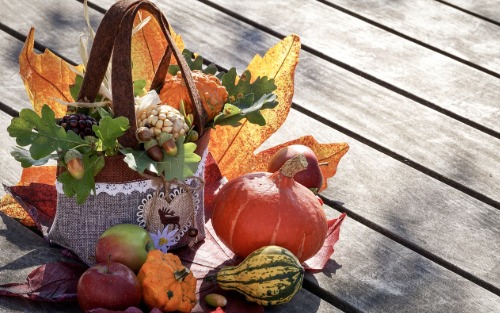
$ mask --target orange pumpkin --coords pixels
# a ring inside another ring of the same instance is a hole
[[[178,312],[190,312],[196,304],[196,298],[195,294],[196,288],[196,279],[191,272],[187,268],[183,266],[178,256],[171,253],[164,253],[159,250],[153,250],[148,253],[146,261],[141,268],[137,276],[141,284],[143,292],[143,300],[150,309],[157,307],[164,312],[180,311]]]
[[[232,180],[223,186],[215,198],[212,219],[213,228],[218,236],[226,246],[239,256],[245,257],[254,251],[264,246],[275,245],[283,247],[289,250],[302,262],[315,255],[321,248],[325,240],[327,232],[327,219],[320,203],[312,191],[293,180],[294,174],[308,166],[304,155],[300,154],[287,161],[280,170],[274,173],[260,172],[243,175]]]
[[[226,102],[228,97],[228,93],[217,77],[213,75],[203,73],[202,71],[196,70],[191,72],[194,81],[200,97],[200,99],[208,117],[208,121],[211,121],[216,115],[222,111],[223,107]],[[194,109],[192,105],[188,90],[182,76],[180,71],[174,76],[167,76],[159,95],[162,102],[167,104],[179,110],[181,101],[184,101],[185,108],[187,114],[192,114]]]

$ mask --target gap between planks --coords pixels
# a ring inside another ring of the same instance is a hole
[[[500,26],[500,22],[489,18],[480,14],[476,13],[461,7],[453,4],[446,1],[440,0],[433,0],[447,6],[463,12],[483,20],[487,22],[491,23],[495,25]],[[320,1],[322,0],[317,0]]]
[[[395,153],[387,149],[374,143],[367,139],[361,136],[351,132],[345,129],[338,125],[328,125],[360,141],[369,146],[378,150],[385,154],[406,164],[411,166],[408,159],[396,154],[396,156],[392,155]],[[406,245],[415,246],[411,243],[402,243],[400,239],[395,235],[393,235],[383,228],[377,225],[369,225],[367,223],[361,222],[366,226],[373,229],[378,232],[385,236],[386,236],[412,250],[428,258],[433,257],[440,259],[439,257],[429,253],[417,246],[413,248]],[[318,120],[323,123],[325,122],[318,117],[312,116],[313,114],[299,105],[294,104],[294,108]],[[478,282],[470,278],[472,277],[466,277],[462,275],[431,258],[434,261],[439,264],[469,280],[470,280],[478,284]],[[24,36],[14,31],[10,30],[9,34],[14,33],[16,38],[20,40],[25,40],[26,36]],[[486,286],[479,284],[483,287],[493,292],[498,295],[500,292],[497,287],[493,287],[497,292],[491,290]],[[41,50],[46,48],[38,43],[34,43],[36,47]],[[444,262],[450,264],[447,266],[455,267],[458,271],[464,271],[454,265],[443,260]],[[341,207],[339,208],[338,204],[331,204],[341,211],[346,211],[346,209]],[[430,174],[425,172],[418,168],[416,169],[434,178],[439,180],[440,179]],[[361,72],[357,75],[359,75],[366,78],[367,74]],[[105,12],[105,10],[94,5],[93,7],[97,7],[97,10]],[[13,112],[10,113],[17,113],[17,110],[9,109]],[[7,107],[4,104],[0,103],[4,112],[3,107]],[[284,37],[282,35],[278,34],[274,36],[280,37]],[[0,28],[5,27],[4,25],[0,23]],[[476,198],[478,199],[484,202],[484,199]],[[356,215],[351,212],[351,216]],[[364,220],[361,216],[359,220]],[[342,303],[338,303],[338,305],[342,306]],[[75,64],[69,60],[66,61]],[[344,307],[345,309],[349,309],[349,307]],[[450,185],[458,189],[456,186]],[[326,200],[331,202],[331,200],[326,199]],[[332,300],[333,303],[337,300]],[[425,253],[427,254],[423,254],[422,251]],[[419,164],[413,162],[417,165]],[[421,167],[424,169],[426,167]],[[498,206],[498,202],[494,201],[496,202]]]
[[[458,114],[439,106],[434,103],[374,76],[329,56],[321,52],[302,43],[301,49],[331,63],[385,88],[449,117],[498,139],[500,139],[500,132],[480,124]],[[277,38],[282,39],[287,36],[249,19],[235,12],[225,8],[208,0],[197,0],[200,2],[247,24],[252,26]],[[432,50],[479,70],[498,78],[500,78],[500,74],[489,70],[436,48],[432,48]],[[361,17],[358,15],[329,3],[328,5],[363,21],[368,22],[369,20]],[[400,35],[404,39],[412,38],[394,31],[389,31],[389,28],[376,23],[372,25],[379,27],[396,35]],[[409,40],[427,48],[433,47],[415,39]],[[321,0],[316,0],[327,4]]]

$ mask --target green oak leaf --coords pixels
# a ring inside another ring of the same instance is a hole
[[[149,157],[146,151],[141,151],[135,150],[131,148],[124,148],[119,151],[125,156],[124,160],[132,170],[134,170],[142,174],[147,170],[156,174],[157,172],[155,166],[156,162]]]
[[[100,143],[97,143],[98,148],[103,151],[107,153],[112,155],[117,149],[118,145],[117,138],[121,137],[129,127],[129,120],[123,116],[121,117],[113,118],[109,116],[105,116],[100,120],[99,125],[94,125],[92,129],[96,135],[100,140]]]
[[[94,175],[100,171],[104,166],[104,157],[92,152],[83,155],[84,175],[81,179],[76,179],[66,171],[60,174],[57,180],[63,184],[63,191],[66,196],[71,197],[76,196],[76,202],[82,205],[93,190],[95,194],[95,184]]]
[[[22,109],[18,117],[13,118],[7,130],[10,136],[16,138],[16,143],[21,147],[31,145],[29,151],[32,158],[36,160],[44,158],[48,156],[58,149],[63,150],[67,150],[87,143],[74,132],[66,132],[61,126],[57,125],[54,112],[45,104],[41,111],[41,117],[30,109]]]
[[[206,74],[210,74],[215,75],[218,71],[218,70],[214,63],[211,63],[204,68],[204,59],[199,54],[195,57],[193,53],[187,49],[183,49],[182,53],[190,70],[192,71],[197,70],[201,71]],[[176,75],[180,69],[178,65],[170,65],[168,72],[172,75]]]
[[[21,147],[15,147],[11,154],[15,159],[16,160],[21,163],[22,168],[27,168],[33,166],[40,166],[45,164],[51,159],[57,159],[57,154],[52,154],[46,157],[38,159],[38,160],[33,159],[30,154],[29,151]]]
[[[164,153],[164,157],[161,162],[157,162],[156,167],[157,171],[160,175],[164,176],[166,180],[170,180],[177,179],[182,181],[189,177],[194,175],[202,158],[194,152],[196,148],[196,144],[192,143],[193,142],[184,143],[184,136],[180,136],[176,141],[177,149],[177,156],[171,156]]]
[[[247,118],[249,122],[258,125],[263,126],[267,123],[259,110],[274,108],[278,103],[276,100],[276,95],[271,93],[269,94],[264,94],[259,100],[255,102],[251,99],[252,104],[247,107],[240,106],[242,114]]]
[[[221,81],[222,84],[226,89],[228,93],[228,98],[231,103],[235,103],[246,95],[250,93],[254,93],[254,99],[260,99],[263,95],[271,93],[277,88],[274,82],[274,79],[270,79],[267,77],[257,77],[254,82],[251,82],[251,75],[250,71],[246,70],[240,77],[236,84],[237,73],[235,68],[231,68],[228,72],[223,75]]]

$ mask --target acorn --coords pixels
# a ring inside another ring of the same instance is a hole
[[[172,156],[176,156],[178,151],[177,152],[177,147],[176,142],[173,135],[169,133],[162,132],[159,137],[158,140],[159,143],[163,148],[167,154],[168,155]]]
[[[72,177],[78,180],[83,178],[84,174],[84,170],[83,157],[81,153],[75,149],[69,149],[64,156],[64,161],[66,165],[68,171]]]
[[[139,142],[147,142],[152,139],[153,139],[153,132],[147,127],[138,127],[136,131],[136,137]]]
[[[208,294],[205,296],[205,300],[207,303],[208,304],[213,307],[223,307],[227,305],[227,299],[223,296],[219,294],[211,293],[212,294]]]
[[[163,160],[163,153],[156,139],[152,139],[150,140],[144,144],[144,147],[150,158],[154,160],[155,161],[159,162]]]

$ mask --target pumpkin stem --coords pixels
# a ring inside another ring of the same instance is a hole
[[[306,169],[308,165],[306,158],[303,154],[297,154],[285,162],[280,169],[280,173],[285,176],[292,178],[297,173],[301,171]]]
[[[190,272],[191,271],[187,268],[185,266],[182,270],[178,270],[174,272],[174,276],[176,280],[180,282],[184,280],[184,279]]]

